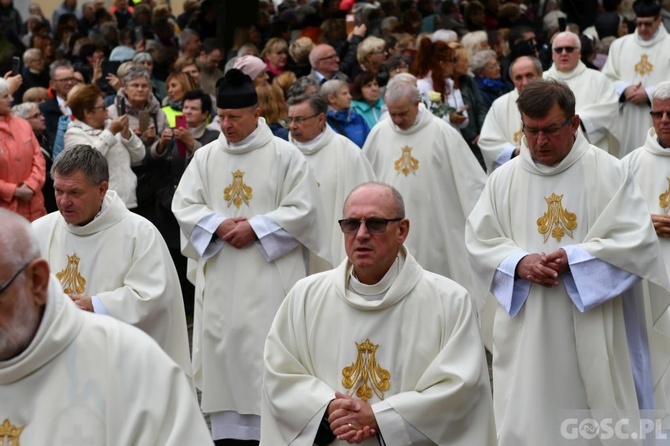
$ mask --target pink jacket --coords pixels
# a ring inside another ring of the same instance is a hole
[[[32,221],[46,214],[42,192],[46,174],[46,165],[38,142],[29,123],[23,119],[9,115],[0,117],[0,207],[7,208],[19,214]],[[14,193],[17,187],[24,184],[32,189],[35,193],[29,201],[22,201],[15,198]]]

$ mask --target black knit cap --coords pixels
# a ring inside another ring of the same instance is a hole
[[[255,106],[258,102],[258,97],[253,82],[250,77],[238,69],[233,68],[228,71],[223,78],[219,79],[216,84],[217,90],[217,107],[223,109],[240,109]]]
[[[633,7],[636,17],[657,17],[660,13],[661,7],[659,3],[655,0],[636,0],[633,5]]]

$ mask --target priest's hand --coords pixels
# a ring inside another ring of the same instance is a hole
[[[548,288],[554,287],[559,285],[557,271],[545,264],[546,259],[546,255],[544,254],[530,254],[522,258],[517,265],[516,270],[516,274],[521,278]]]
[[[340,441],[346,441],[351,444],[360,443],[375,435],[378,429],[378,426],[371,406],[366,402],[358,400],[340,392],[336,392],[336,399],[332,400],[328,408],[328,419],[332,431]]]
[[[71,299],[73,300],[77,307],[85,311],[94,312],[94,310],[91,297],[78,295],[70,295]]]
[[[636,84],[628,87],[624,90],[624,94],[627,101],[637,105],[645,105],[649,100],[646,90],[641,86],[641,83]]]
[[[555,271],[560,276],[567,270],[569,265],[566,251],[561,248],[549,254],[542,254],[541,257],[544,264]]]
[[[223,236],[221,239],[230,244],[234,247],[238,249],[244,248],[255,241],[256,235],[248,220],[244,219],[235,223],[235,227]]]
[[[653,214],[651,215],[653,225],[658,237],[665,238],[670,237],[670,216],[663,214]]]
[[[237,217],[233,218],[229,218],[222,221],[215,232],[216,236],[225,241],[225,236],[232,230],[233,230],[238,222],[246,220],[246,218],[242,217]]]

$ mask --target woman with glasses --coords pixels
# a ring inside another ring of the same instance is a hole
[[[141,162],[145,155],[145,148],[138,136],[130,130],[129,119],[127,114],[109,120],[108,111],[104,104],[102,92],[96,85],[80,85],[73,89],[68,96],[68,102],[75,120],[69,124],[64,138],[66,147],[83,144],[92,146],[103,154],[107,160],[109,168],[109,188],[116,191],[119,196],[130,210],[138,206],[136,195],[137,177],[131,168],[131,164]]]
[[[6,80],[0,77],[0,206],[15,212],[32,221],[46,214],[42,192],[46,174],[45,162],[41,149],[30,125],[26,120],[13,115],[11,107],[13,98]]]

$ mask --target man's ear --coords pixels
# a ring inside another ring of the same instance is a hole
[[[31,287],[32,295],[36,305],[41,306],[45,305],[47,301],[48,290],[48,286],[50,278],[50,271],[49,266],[46,260],[41,258],[33,261],[31,267],[31,273],[29,278],[31,281],[30,285]]]
[[[403,220],[399,222],[399,231],[398,235],[399,243],[402,244],[406,239],[408,235],[410,227],[410,221],[407,219],[403,219]]]

